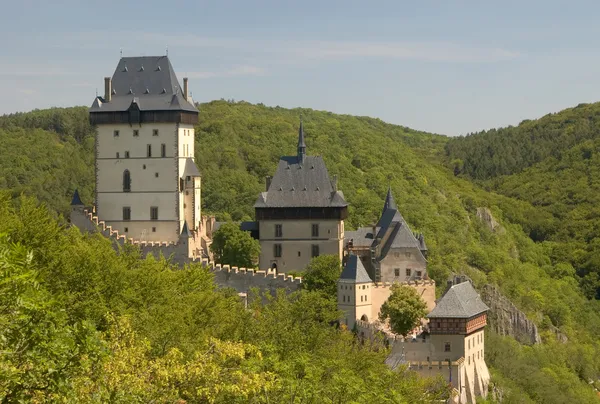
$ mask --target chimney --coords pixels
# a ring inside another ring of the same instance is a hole
[[[188,100],[188,79],[189,78],[185,77],[183,79],[183,94],[185,99]]]
[[[105,84],[105,91],[104,102],[109,102],[111,101],[112,91],[112,86],[111,77],[106,77],[104,78]]]
[[[334,191],[335,192],[339,191],[338,190],[337,184],[338,180],[338,176],[334,174],[332,183]]]
[[[271,184],[272,178],[272,176],[266,176],[266,191],[268,191]]]

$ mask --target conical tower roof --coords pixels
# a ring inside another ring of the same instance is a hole
[[[372,281],[358,256],[354,254],[350,254],[340,277],[340,282],[351,283],[368,283],[372,282]]]
[[[77,188],[74,192],[70,206],[83,206],[83,202],[81,200]]]

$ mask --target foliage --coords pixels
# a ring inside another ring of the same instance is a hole
[[[414,288],[404,285],[394,283],[391,287],[391,294],[381,307],[379,316],[379,320],[383,322],[389,320],[391,330],[395,333],[405,336],[419,324],[421,319],[427,314],[427,307],[425,303]]]
[[[260,245],[258,241],[252,238],[248,232],[241,230],[238,224],[230,222],[222,225],[213,235],[213,240],[210,249],[214,254],[216,262],[225,263],[234,266],[250,268],[256,265],[260,251]]]
[[[28,198],[12,199],[7,193],[0,193],[0,347],[0,402],[80,402],[84,403],[179,402],[240,403],[296,402],[321,403],[325,397],[333,402],[379,402],[424,403],[447,398],[449,393],[446,385],[437,380],[424,380],[409,372],[393,372],[384,364],[385,350],[357,344],[350,332],[332,327],[329,323],[337,317],[335,303],[318,293],[300,291],[289,297],[282,293],[266,299],[265,305],[255,300],[246,311],[236,294],[215,288],[211,274],[200,265],[172,268],[166,260],[140,259],[136,252],[127,248],[117,254],[109,241],[98,235],[83,235],[75,228],[67,228],[51,216],[47,209]]]
[[[339,257],[335,255],[323,255],[312,258],[307,266],[302,280],[304,288],[310,291],[320,291],[331,298],[336,299],[337,293],[337,282],[342,271],[341,264]]]

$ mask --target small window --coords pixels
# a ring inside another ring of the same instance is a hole
[[[158,129],[153,129],[153,136],[158,136],[159,134],[159,133]]]
[[[131,208],[127,206],[128,207],[123,207],[123,219],[124,221],[128,221],[131,220]]]
[[[157,171],[155,174],[156,179],[157,178],[159,177],[159,173]]]
[[[319,246],[320,245],[313,244],[311,248],[312,257],[316,257],[320,255]]]
[[[274,257],[279,258],[282,256],[282,245],[280,244],[274,244]]]
[[[147,157],[152,157],[152,146],[153,145],[149,144],[147,146]]]
[[[445,342],[444,348],[444,352],[451,352],[451,347],[450,342]]]
[[[151,220],[158,220],[158,207],[151,207],[150,210],[150,216]]]
[[[130,152],[129,151],[125,151],[125,158],[130,158]]]
[[[186,176],[186,181],[189,181],[187,182],[191,181],[191,176]]]
[[[189,195],[189,191],[186,190],[185,193],[185,195]]]
[[[128,233],[128,227],[125,227],[124,230],[125,233]]]
[[[119,159],[120,157],[120,156],[119,152],[116,152],[116,158]]]
[[[395,258],[399,258],[400,257],[400,253],[399,252],[395,252],[394,255]]]
[[[113,135],[115,137],[119,137],[119,130],[114,130]]]
[[[161,144],[161,157],[166,157],[166,144]]]
[[[301,257],[301,251],[298,251],[298,257]]]
[[[146,165],[144,163],[143,167],[144,171],[146,169]]]
[[[156,232],[156,227],[152,227],[152,232]]]
[[[135,129],[134,131],[133,129],[133,135],[134,137],[138,137],[139,135],[139,130]]]
[[[395,268],[394,271],[394,275],[395,277],[399,277],[400,275],[400,268]]]
[[[275,224],[275,237],[282,237],[282,224]]]
[[[421,277],[422,275],[422,271],[416,271],[416,275],[417,277]]]
[[[312,237],[319,237],[319,224],[312,224]]]
[[[407,268],[406,271],[406,276],[409,277],[411,276],[411,272],[412,272],[410,268]]]
[[[363,302],[363,296],[361,294],[361,302]]]
[[[410,252],[406,252],[405,254],[406,258],[411,258],[411,253]]]

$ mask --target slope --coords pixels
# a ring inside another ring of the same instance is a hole
[[[438,161],[447,139],[443,137],[414,131],[370,118],[337,115],[308,109],[287,110],[282,108],[221,101],[200,105],[201,121],[197,127],[196,158],[203,177],[203,203],[205,210],[238,220],[252,217],[252,206],[258,192],[264,188],[264,176],[272,174],[279,156],[294,153],[299,115],[304,119],[308,154],[322,154],[331,173],[339,175],[339,184],[351,206],[348,227],[372,224],[380,210],[387,187],[391,183],[399,207],[413,229],[424,233],[430,250],[429,265],[431,275],[442,285],[450,273],[467,273],[477,284],[494,283],[540,326],[545,344],[523,348],[509,339],[491,336],[487,357],[495,372],[495,379],[504,395],[520,402],[594,402],[593,390],[586,386],[588,379],[596,379],[600,371],[599,341],[600,327],[598,303],[589,301],[582,295],[572,274],[564,271],[564,261],[553,259],[545,246],[531,241],[521,224],[532,217],[541,222],[552,221],[552,215],[527,203],[486,191],[469,181],[455,176]],[[488,207],[502,227],[493,232],[476,217],[477,207]],[[555,326],[568,336],[568,343],[558,343],[554,336]],[[90,151],[81,146],[82,159]]]

